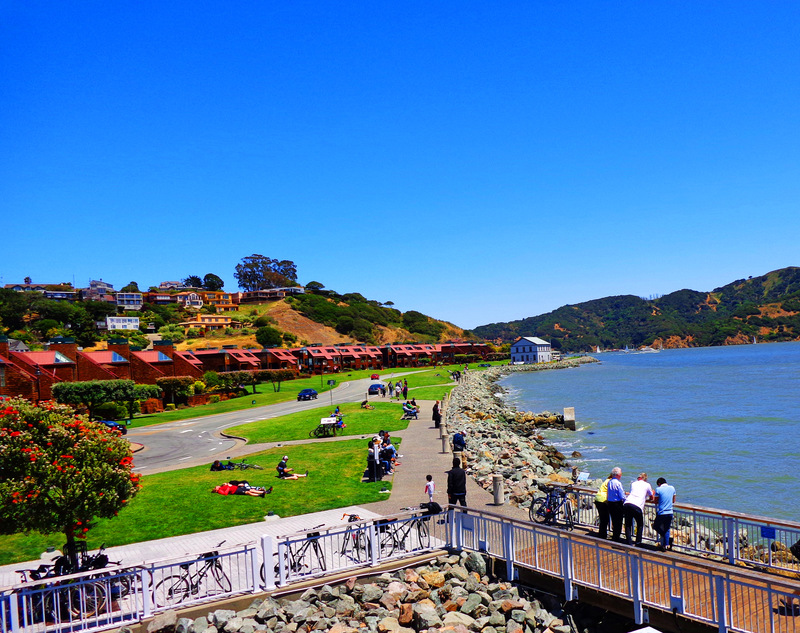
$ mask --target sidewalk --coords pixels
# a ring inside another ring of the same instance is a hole
[[[431,474],[436,485],[434,500],[444,507],[447,503],[447,471],[451,468],[453,456],[451,452],[442,453],[442,442],[431,418],[433,401],[417,401],[421,408],[418,420],[411,420],[406,430],[392,433],[392,437],[402,439],[398,452],[403,455],[391,478],[383,478],[392,483],[392,491],[387,499],[361,506],[350,506],[327,511],[284,518],[268,517],[262,522],[110,548],[106,551],[111,561],[120,561],[124,565],[135,565],[147,560],[153,560],[212,550],[224,539],[223,549],[250,542],[258,542],[262,535],[282,536],[322,524],[329,526],[343,524],[342,513],[357,513],[364,519],[397,513],[404,507],[416,506],[427,500],[424,490],[426,474]],[[495,507],[491,491],[484,490],[468,475],[467,480],[467,502],[470,507],[486,510],[512,518],[527,519],[527,510],[505,505]],[[331,438],[251,445],[231,453],[237,457],[276,446],[325,441],[349,440],[360,436],[342,436]],[[14,570],[35,568],[40,561],[30,561],[0,567],[0,587],[16,584],[19,577]]]

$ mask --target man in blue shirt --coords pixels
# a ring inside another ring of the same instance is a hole
[[[657,480],[657,488],[655,492],[656,502],[656,518],[653,524],[653,529],[660,535],[658,549],[664,551],[670,547],[670,530],[673,517],[673,506],[676,496],[676,492],[674,487],[668,484],[665,478],[661,477]]]
[[[626,498],[623,486],[620,481],[622,474],[620,467],[614,467],[611,472],[611,478],[608,484],[607,491],[607,503],[612,526],[612,540],[616,542],[620,542],[623,523],[623,504]]]

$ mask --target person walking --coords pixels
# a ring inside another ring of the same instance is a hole
[[[431,503],[433,502],[433,497],[435,490],[435,484],[433,481],[432,475],[428,474],[426,477],[426,484],[424,490],[428,497],[428,502]]]
[[[607,501],[612,529],[612,539],[616,542],[621,542],[621,535],[623,523],[623,505],[626,497],[623,487],[620,481],[622,474],[620,467],[614,467],[611,472],[611,478],[608,483],[607,490]]]
[[[461,461],[457,457],[452,460],[452,469],[448,471],[447,488],[448,502],[453,505],[459,503],[463,506],[467,507],[466,498],[466,473],[461,466]]]
[[[647,500],[652,499],[654,494],[652,488],[647,480],[647,473],[643,472],[638,475],[637,480],[631,483],[630,492],[623,505],[626,541],[628,545],[632,545],[632,532],[633,524],[636,524],[635,546],[640,546],[642,542],[643,529],[644,525],[644,506]]]
[[[402,395],[404,400],[407,400],[408,390],[408,386],[407,381],[404,381],[402,389]]]
[[[595,497],[594,503],[599,517],[598,538],[606,541],[608,534],[609,516],[608,495],[608,485],[613,476],[611,472],[601,485]]]
[[[659,541],[658,550],[663,551],[671,549],[670,540],[670,530],[673,517],[673,506],[676,496],[676,491],[674,487],[668,484],[664,477],[660,477],[657,481],[657,487],[655,491],[656,505],[656,518],[653,525],[653,528],[659,536]]]
[[[434,423],[434,428],[440,428],[441,422],[440,401],[436,400],[432,410],[432,419]]]

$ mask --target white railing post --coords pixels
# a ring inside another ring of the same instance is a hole
[[[515,533],[513,524],[503,521],[501,525],[503,549],[503,554],[506,564],[506,569],[507,579],[513,582],[515,579],[514,560],[515,550]]]
[[[727,633],[727,623],[728,619],[727,615],[726,584],[723,577],[719,576],[714,576],[714,588],[716,595],[716,605],[718,625],[718,629],[719,633]]]
[[[381,551],[380,540],[380,533],[374,520],[367,526],[369,537],[367,542],[370,544],[370,565],[374,567],[378,565]]]
[[[448,517],[448,541],[447,545],[451,548],[456,548],[457,539],[456,536],[456,513],[455,508],[451,506],[447,511]]]
[[[143,567],[140,568],[140,575],[142,591],[142,618],[149,618],[152,614],[154,603],[155,603],[153,589],[153,569],[151,565],[150,569]]]
[[[634,616],[636,625],[645,623],[645,621],[641,595],[640,558],[629,552],[628,555],[629,567],[631,575],[630,579],[631,585],[631,595],[633,602]]]
[[[723,519],[725,523],[727,543],[726,551],[729,564],[733,565],[738,557],[738,540],[736,527],[737,519],[733,517],[728,517]]]
[[[572,584],[573,573],[572,562],[571,539],[564,537],[558,537],[558,546],[560,557],[562,576],[564,584],[565,598],[568,601],[577,599],[577,588]]]
[[[278,542],[277,546],[278,558],[278,584],[282,586],[287,585],[288,569],[290,562],[288,559],[289,554],[286,540]],[[265,568],[265,576],[267,572]]]
[[[19,608],[18,601],[19,597],[16,592],[12,592],[9,597],[8,606],[10,610],[10,617],[11,631],[16,631],[20,630],[19,619]]]
[[[276,586],[275,579],[275,572],[273,563],[275,547],[275,538],[264,534],[261,538],[261,551],[264,568],[264,590],[269,591],[274,590]]]

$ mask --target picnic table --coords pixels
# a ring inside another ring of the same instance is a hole
[[[326,417],[320,419],[319,425],[309,433],[310,437],[330,437],[336,435],[337,425],[338,421],[336,417]]]

